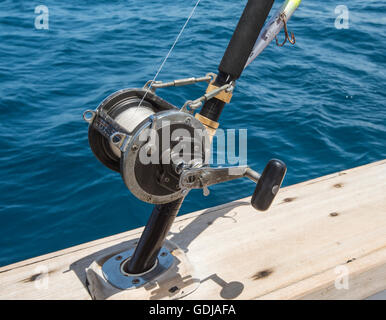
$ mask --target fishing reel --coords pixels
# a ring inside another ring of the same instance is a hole
[[[147,83],[143,89],[127,89],[121,90],[107,97],[98,107],[95,111],[87,110],[82,117],[89,123],[88,135],[90,146],[95,156],[107,167],[120,173],[124,182],[133,195],[142,201],[154,204],[166,204],[183,197],[192,189],[203,189],[204,195],[209,195],[208,186],[239,178],[246,177],[257,183],[251,202],[254,208],[267,211],[280,187],[286,171],[286,165],[279,160],[271,160],[267,165],[262,175],[256,172],[247,166],[223,167],[218,168],[209,166],[211,136],[207,126],[200,121],[200,117],[194,117],[192,112],[197,101],[192,101],[180,109],[159,97],[155,93],[155,88],[150,91]],[[176,80],[184,84],[197,82],[203,79],[212,79],[207,77]],[[167,86],[158,81],[158,87]]]
[[[139,199],[146,202],[156,204],[167,203],[182,197],[186,190],[179,184],[181,171],[186,166],[197,166],[206,161],[206,154],[209,147],[205,134],[205,129],[201,123],[190,114],[182,112],[177,108],[159,97],[149,90],[141,89],[127,89],[119,91],[105,99],[95,111],[86,111],[84,115],[85,120],[90,123],[89,130],[89,143],[94,154],[104,165],[113,170],[121,173],[123,180],[130,191]]]
[[[260,53],[277,34],[295,9],[299,2],[287,1],[274,19],[274,23],[267,24],[267,29],[259,36],[260,32],[272,6],[274,0],[249,0],[246,6],[219,65],[217,75],[210,73],[203,77],[176,80],[171,82],[148,81],[142,89],[125,89],[117,92],[106,98],[95,111],[87,110],[82,117],[89,123],[88,137],[91,148],[96,157],[107,167],[120,173],[124,182],[133,195],[145,202],[155,204],[154,208],[136,247],[109,257],[103,264],[100,271],[100,262],[95,268],[104,275],[97,277],[103,286],[107,282],[116,288],[125,289],[139,288],[152,281],[160,283],[165,279],[174,285],[166,292],[174,297],[180,297],[194,291],[200,283],[199,279],[193,275],[186,259],[183,266],[173,267],[182,262],[175,257],[176,247],[166,240],[167,235],[187,193],[193,189],[203,189],[204,195],[209,195],[208,186],[244,177],[257,183],[250,202],[255,209],[264,211],[269,208],[279,190],[286,171],[286,166],[282,161],[274,159],[269,161],[261,175],[247,166],[219,167],[209,167],[211,141],[218,127],[220,115],[225,105],[230,102],[235,84],[246,66]],[[209,83],[205,94],[194,100],[188,100],[180,109],[156,95],[155,90],[159,88],[192,84],[205,81]]]

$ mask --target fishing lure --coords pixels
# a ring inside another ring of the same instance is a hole
[[[286,0],[279,10],[273,15],[261,32],[253,48],[245,66],[246,67],[258,56],[259,56],[264,49],[276,38],[276,44],[282,47],[287,40],[292,44],[296,43],[295,42],[295,38],[293,32],[291,35],[291,40],[289,37],[287,27],[287,23],[293,14],[300,4],[302,0]],[[285,39],[280,45],[277,39],[277,34],[284,28],[285,34]]]

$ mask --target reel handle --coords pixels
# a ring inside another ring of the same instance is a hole
[[[278,192],[287,170],[285,163],[280,160],[276,159],[271,159],[267,164],[258,182],[252,197],[251,199],[251,203],[254,208],[260,211],[264,211],[268,209],[272,203],[277,193]]]

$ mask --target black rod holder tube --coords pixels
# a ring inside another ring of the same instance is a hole
[[[156,262],[157,257],[173,222],[178,213],[184,199],[184,197],[169,203],[155,206],[143,232],[133,255],[131,259],[124,266],[125,271],[131,274],[137,274],[142,273],[152,268]]]

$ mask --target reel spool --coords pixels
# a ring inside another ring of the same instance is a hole
[[[180,186],[180,175],[183,168],[201,166],[208,161],[210,144],[206,129],[201,122],[188,113],[182,112],[176,107],[165,101],[152,92],[141,89],[126,89],[117,92],[106,98],[95,111],[87,110],[83,117],[89,124],[88,138],[90,146],[94,154],[105,166],[120,173],[128,189],[139,199],[146,202],[156,204],[168,203],[184,196],[189,191]]]

